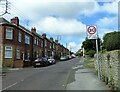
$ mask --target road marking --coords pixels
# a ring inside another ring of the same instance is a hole
[[[1,90],[5,90],[19,83],[24,81],[24,79],[22,80],[19,81],[21,82],[17,82]]]
[[[17,82],[13,84],[1,90],[5,90],[19,83]]]

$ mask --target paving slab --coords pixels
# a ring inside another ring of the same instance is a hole
[[[82,59],[77,65],[72,68],[69,79],[68,78],[68,83],[66,89],[69,90],[106,90],[111,91],[111,90],[105,83],[98,79],[97,75],[95,73],[95,69],[91,68],[85,68],[83,64],[82,65],[83,61]]]

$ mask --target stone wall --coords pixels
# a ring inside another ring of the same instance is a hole
[[[120,50],[113,50],[115,51],[111,51],[103,53],[99,53],[98,58],[98,59],[100,66],[100,72],[101,80],[105,82],[110,87],[115,90],[119,90],[118,89],[120,90]],[[98,71],[98,66],[97,62],[96,55],[94,56],[95,58],[94,62],[96,71]]]

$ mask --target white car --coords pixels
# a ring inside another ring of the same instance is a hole
[[[49,59],[48,57],[48,62],[51,64],[55,64],[56,63],[55,59],[50,57]]]

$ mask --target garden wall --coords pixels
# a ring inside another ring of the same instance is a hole
[[[103,53],[99,53],[98,58],[98,59],[100,66],[100,72],[101,80],[103,81],[108,85],[115,90],[119,90],[118,89],[120,90],[120,50],[113,50],[115,51],[111,51]],[[94,61],[96,72],[98,70],[97,59],[96,60],[96,55],[93,57],[95,57]]]

